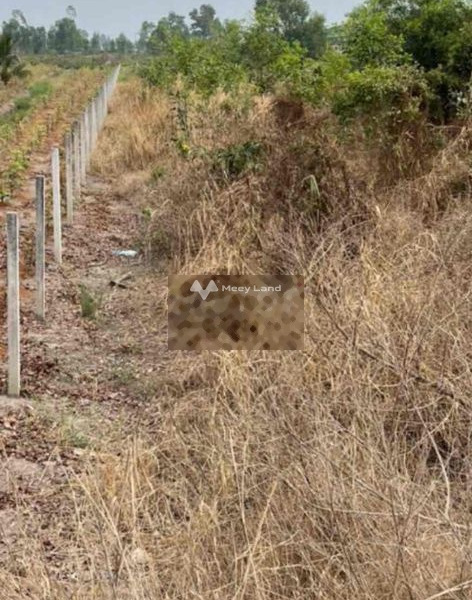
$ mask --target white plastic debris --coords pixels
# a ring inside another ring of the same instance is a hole
[[[115,256],[129,258],[135,258],[138,254],[138,252],[134,250],[117,250],[119,251],[114,251],[111,253]]]

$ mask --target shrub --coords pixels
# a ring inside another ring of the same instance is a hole
[[[197,90],[202,94],[209,96],[218,89],[229,90],[238,84],[246,80],[246,74],[243,66],[231,58],[233,49],[226,38],[222,36],[212,40],[196,39],[187,39],[179,37],[172,38],[166,52],[151,61],[140,69],[141,76],[151,85],[167,89],[171,88],[180,76],[184,84]]]
[[[393,65],[402,64],[411,60],[404,50],[404,36],[393,33],[389,30],[387,13],[373,9],[371,5],[367,4],[353,11],[346,22],[344,29],[343,47],[354,68],[359,69],[369,65]]]
[[[333,108],[335,113],[345,120],[355,117],[361,117],[374,133],[378,130],[378,126],[391,128],[404,123],[414,121],[423,111],[427,105],[429,97],[428,86],[423,73],[417,68],[410,66],[370,66],[362,70],[351,71],[347,76],[344,87],[333,95]]]
[[[352,60],[354,68],[361,69],[369,65],[398,65],[408,63],[414,63],[424,70],[437,100],[433,105],[436,118],[448,118],[454,115],[452,96],[465,89],[469,83],[472,67],[472,5],[468,1],[456,0],[369,0],[360,8],[355,10],[348,19],[344,28],[344,49]]]
[[[213,156],[213,172],[216,176],[230,181],[236,179],[249,170],[258,170],[261,165],[261,157],[263,152],[263,148],[261,142],[249,141],[242,144],[230,146],[216,151]]]

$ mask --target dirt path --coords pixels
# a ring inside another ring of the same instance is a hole
[[[22,360],[23,394],[31,403],[32,410],[21,405],[12,411],[6,406],[0,414],[0,513],[0,565],[5,566],[26,549],[21,546],[22,532],[35,539],[44,539],[52,568],[67,578],[66,568],[58,558],[54,549],[64,543],[63,534],[53,527],[55,515],[73,511],[70,498],[64,491],[66,481],[82,468],[82,456],[102,448],[105,438],[108,444],[122,444],[122,435],[129,435],[148,416],[142,402],[159,391],[148,382],[147,375],[157,371],[166,343],[161,306],[156,306],[157,293],[149,294],[149,286],[165,288],[166,281],[148,273],[139,256],[132,260],[114,257],[113,250],[135,247],[140,225],[139,215],[132,204],[113,197],[108,183],[92,178],[77,210],[74,226],[65,229],[63,266],[59,268],[53,262],[50,247],[47,258],[47,319],[44,325],[37,321],[32,310],[33,281],[26,281],[22,309]],[[0,388],[5,389],[5,368],[2,360]],[[139,299],[140,315],[134,310]],[[116,285],[124,275],[128,276],[122,284]],[[149,348],[149,339],[155,343]]]
[[[5,228],[6,212],[11,211],[18,212],[20,225],[20,267],[21,297],[23,307],[29,306],[33,300],[32,293],[34,270],[34,262],[33,258],[35,229],[35,176],[39,174],[50,175],[51,167],[50,149],[55,145],[61,145],[65,131],[69,128],[74,116],[80,112],[82,105],[80,101],[88,89],[84,86],[66,111],[51,124],[54,111],[51,104],[42,111],[38,111],[36,117],[47,129],[47,133],[37,148],[31,151],[28,165],[23,182],[13,197],[7,202],[0,202],[0,273],[6,273],[6,253]],[[6,282],[4,276],[0,280],[0,315],[6,310]],[[4,323],[0,321],[0,364],[5,358],[7,349],[5,344]],[[51,258],[53,240],[51,222],[46,225],[51,229],[47,236],[47,255]],[[47,199],[47,216],[50,212],[50,187],[48,182],[46,191]]]

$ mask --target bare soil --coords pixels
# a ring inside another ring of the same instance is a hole
[[[31,536],[42,538],[51,559],[51,568],[61,568],[51,535],[49,526],[59,511],[73,511],[66,483],[73,473],[80,473],[82,457],[102,448],[102,440],[119,445],[122,430],[128,434],[140,428],[143,418],[152,419],[140,405],[147,373],[153,372],[166,342],[161,320],[152,301],[142,302],[150,288],[166,284],[147,273],[139,256],[131,260],[113,256],[113,250],[134,248],[140,217],[132,203],[112,197],[108,183],[92,178],[77,210],[74,227],[65,228],[63,266],[59,267],[53,263],[51,247],[47,256],[47,315],[45,323],[37,321],[33,309],[33,280],[26,281],[22,305],[22,388],[25,401],[2,400],[0,417],[0,563],[6,566],[19,551],[20,531],[28,531]],[[94,314],[88,318],[82,317],[81,289],[94,304]],[[0,362],[0,390],[6,387],[5,361]],[[140,303],[139,319],[133,309],[134,299]],[[126,274],[126,282],[115,285]]]

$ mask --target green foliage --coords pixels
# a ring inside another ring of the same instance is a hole
[[[3,23],[3,33],[9,35],[20,53],[30,55],[42,55],[48,53],[54,53],[62,55],[69,54],[85,53],[116,52],[122,54],[128,54],[134,51],[134,45],[124,34],[120,34],[115,40],[95,32],[90,40],[87,32],[78,28],[76,24],[76,12],[73,6],[67,6],[65,17],[56,21],[48,31],[45,27],[36,27],[29,25],[23,13],[18,10],[13,11],[12,16],[9,20]]]
[[[81,316],[86,319],[95,319],[100,305],[100,300],[94,297],[87,287],[82,284],[79,287],[80,297],[79,295],[81,311]]]
[[[187,38],[189,35],[189,30],[184,17],[172,12],[168,16],[161,19],[153,30],[149,34],[143,33],[142,35],[147,37],[144,48],[153,54],[160,54],[166,51],[166,49],[172,42],[173,38]],[[147,25],[143,24],[142,32]]]
[[[235,49],[231,36],[221,36],[208,40],[193,38],[185,39],[181,37],[174,37],[170,40],[165,53],[158,57],[148,64],[143,66],[140,71],[145,80],[152,85],[168,88],[179,78],[187,85],[195,88],[205,95],[210,95],[219,88],[229,90],[235,85],[244,81],[246,77],[244,67],[234,60]]]
[[[141,26],[136,47],[137,51],[143,53],[148,50],[148,44],[151,36],[155,28],[155,26],[152,22],[148,21],[144,21]]]
[[[202,4],[199,9],[195,9],[190,12],[191,28],[193,35],[203,38],[209,38],[221,29],[221,23],[216,17],[216,12],[212,5],[206,4]]]
[[[263,151],[263,147],[261,143],[256,141],[249,141],[243,144],[230,146],[226,148],[215,151],[212,156],[213,172],[216,177],[231,181],[236,179],[246,172],[260,169]]]
[[[323,52],[325,48],[327,39],[327,33],[324,16],[318,13],[310,14],[310,6],[306,0],[256,0],[255,6],[256,10],[256,18],[260,18],[260,15],[265,12],[270,12],[277,17],[277,30],[282,36],[286,40],[290,42],[299,42],[307,51],[309,55],[314,58],[320,56]]]
[[[9,195],[15,191],[18,188],[21,176],[24,174],[28,166],[29,157],[21,150],[13,150],[9,158],[8,169],[4,172],[3,176],[8,183]]]
[[[460,31],[460,35],[455,37],[456,38],[452,41],[448,50],[448,58],[447,67],[450,73],[456,76],[462,81],[466,81],[471,76],[472,70],[472,20],[463,24]]]
[[[375,66],[371,65],[364,69],[350,72],[345,79],[345,85],[333,95],[333,110],[344,120],[360,117],[365,120],[368,130],[376,134],[379,127],[389,129],[397,129],[403,124],[414,121],[421,115],[428,103],[429,92],[426,80],[421,71],[412,66]]]
[[[74,19],[69,17],[66,17],[55,22],[55,23],[48,32],[48,47],[55,50],[57,53],[62,54],[69,52],[80,52],[88,49],[88,35],[84,32],[78,29]]]
[[[3,33],[11,36],[16,46],[21,52],[31,54],[37,54],[45,52],[47,48],[47,30],[43,27],[35,27],[29,26],[23,13],[16,9],[12,14],[12,18],[8,21],[3,23]]]
[[[355,68],[361,69],[369,65],[396,65],[410,63],[418,65],[424,72],[435,99],[430,105],[437,118],[447,118],[454,113],[454,97],[462,94],[469,84],[472,70],[472,4],[466,0],[368,0],[362,7],[354,11],[349,18],[344,29],[344,47]]]
[[[388,15],[384,12],[373,10],[368,4],[353,11],[348,18],[344,27],[343,44],[346,55],[350,58],[352,65],[355,69],[361,69],[369,65],[384,66],[391,66],[405,63],[410,61],[410,57],[403,51],[404,41],[403,36],[390,32],[388,24]]]
[[[254,22],[248,26],[236,21],[228,21],[222,26],[211,5],[204,5],[190,13],[191,24],[190,29],[186,28],[183,18],[171,13],[157,24],[155,30],[151,34],[149,23],[143,23],[140,46],[146,45],[158,57],[141,69],[142,76],[151,84],[169,89],[179,79],[188,87],[196,89],[203,95],[209,95],[218,89],[229,91],[251,81],[261,92],[283,87],[290,93],[307,98],[312,98],[311,87],[316,64],[307,57],[322,54],[326,43],[326,33],[323,17],[316,14],[311,16],[307,3],[303,0],[268,1],[257,2]]]
[[[38,57],[29,57],[28,62],[33,65],[42,64],[50,65],[67,70],[78,70],[83,68],[94,69],[100,69],[104,67],[108,67],[110,63],[110,59],[109,55],[103,54],[96,56],[88,56],[81,54],[71,54],[67,55],[49,54]]]
[[[423,0],[403,2],[396,0],[383,1],[389,17],[390,29],[403,35],[405,42],[405,50],[412,55],[416,62],[429,71],[449,63],[451,49],[463,36],[463,29],[472,21],[472,7],[469,1],[457,0]]]
[[[306,56],[308,52],[297,43],[289,43],[278,31],[278,18],[273,12],[260,10],[254,23],[246,28],[236,21],[227,22],[221,32],[208,39],[175,35],[169,39],[165,48],[161,47],[159,56],[141,68],[141,74],[148,83],[168,89],[178,80],[208,97],[218,89],[230,91],[245,83],[251,82],[261,91],[267,91],[282,87],[289,92],[301,97],[310,98],[315,74],[315,62]]]
[[[47,81],[41,81],[32,85],[29,89],[28,95],[20,97],[14,100],[14,108],[1,116],[0,117],[0,137],[3,139],[8,139],[10,129],[15,126],[25,118],[38,103],[49,97],[53,89],[52,85]]]
[[[255,5],[256,12],[260,12],[268,9],[274,11],[280,20],[280,24],[283,30],[284,37],[296,39],[296,34],[309,17],[310,11],[309,3],[305,0],[256,0]]]
[[[17,77],[21,78],[26,76],[27,72],[25,68],[14,51],[13,37],[8,33],[2,33],[0,36],[0,81],[6,86],[13,78]]]
[[[14,109],[16,113],[22,115],[26,113],[31,107],[31,98],[29,97],[20,97],[22,98],[17,98],[14,102]]]
[[[242,53],[243,63],[251,74],[251,78],[262,91],[267,91],[272,87],[277,78],[277,67],[282,56],[290,54],[292,45],[280,35],[278,15],[273,11],[266,9],[257,11],[255,23],[244,32],[241,49]]]
[[[281,95],[286,95],[304,100],[314,104],[318,102],[319,95],[320,73],[320,63],[307,57],[304,50],[298,44],[290,46],[284,53],[280,54],[271,67],[271,74],[274,80],[272,87],[273,90]]]
[[[123,55],[132,53],[134,48],[133,43],[122,33],[115,39],[116,49],[116,53]]]
[[[39,81],[33,84],[29,89],[29,94],[32,99],[42,99],[46,98],[50,96],[53,90],[53,86],[50,82],[46,80],[47,81]]]
[[[331,107],[336,96],[345,91],[347,78],[352,71],[352,65],[347,55],[334,49],[329,49],[317,64],[317,78],[315,86],[312,92],[315,104]]]

